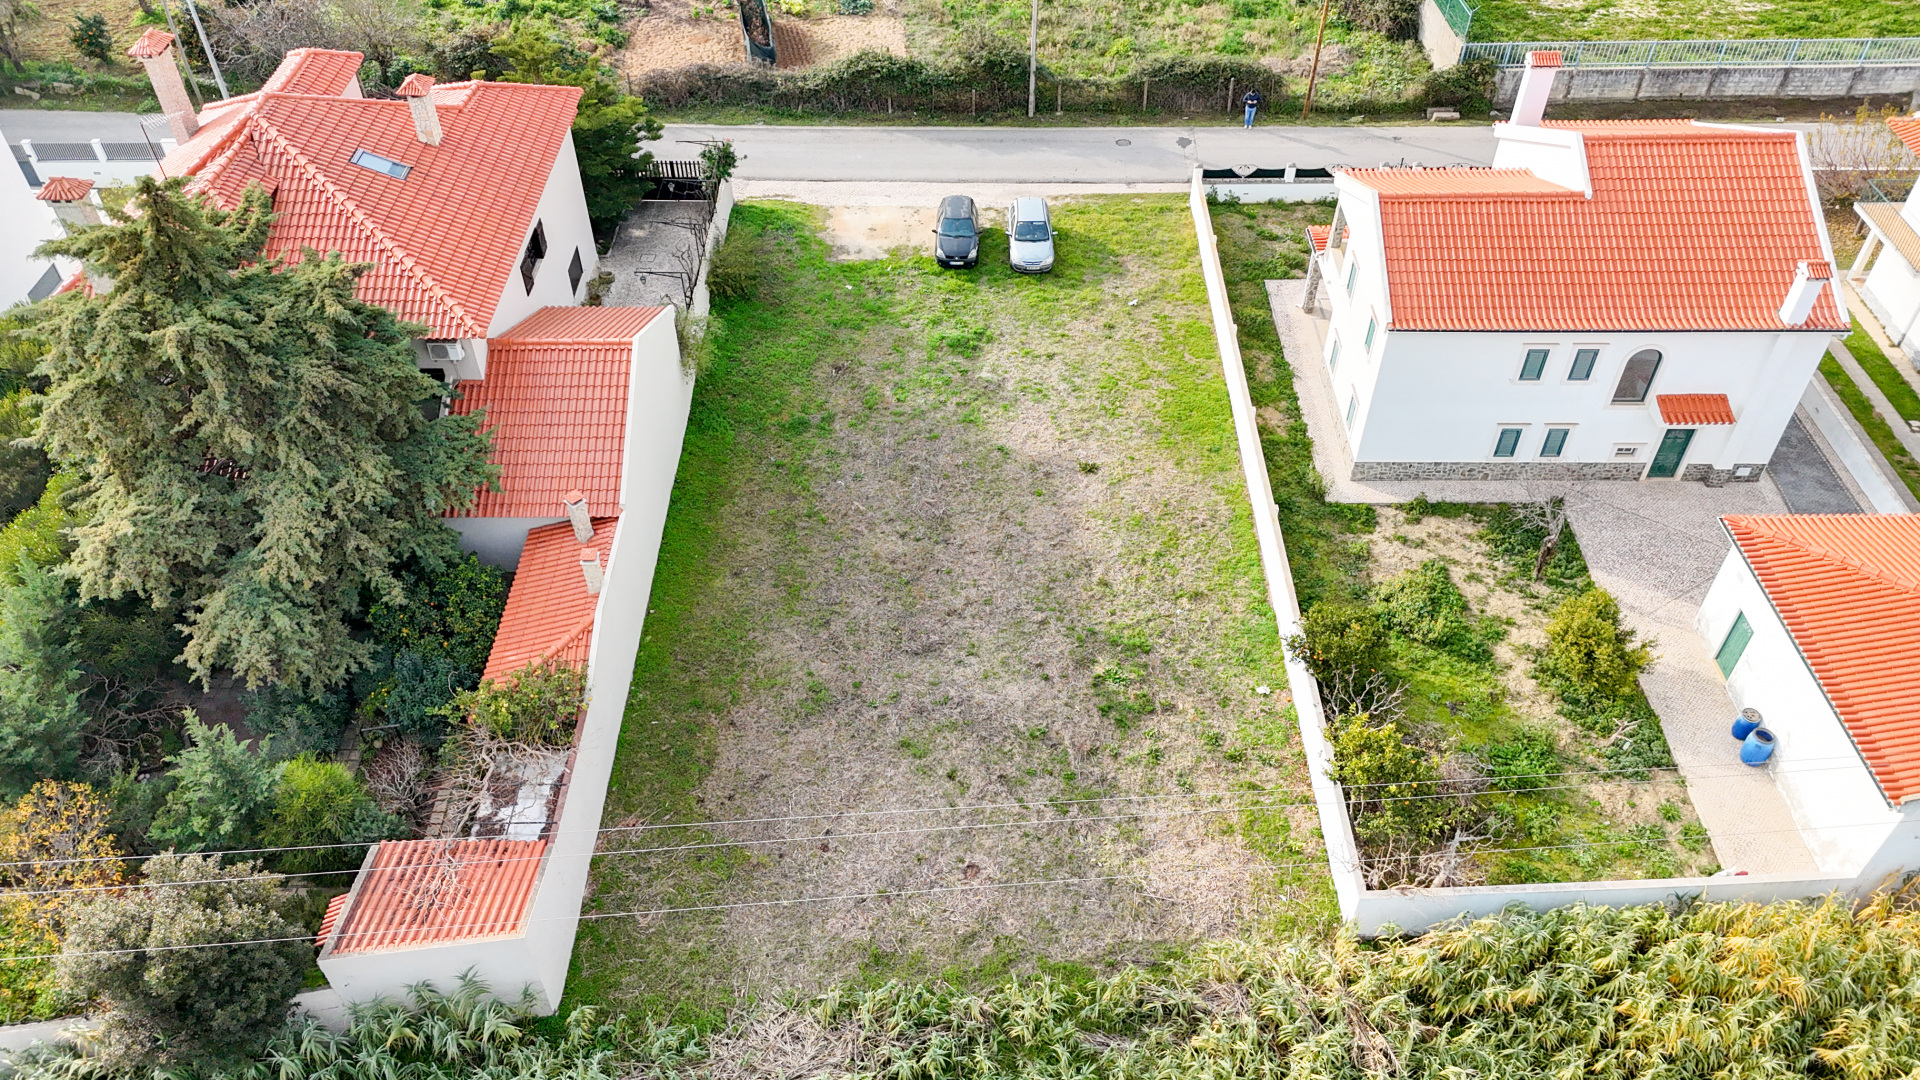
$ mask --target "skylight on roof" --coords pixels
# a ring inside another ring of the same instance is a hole
[[[411,171],[412,166],[393,160],[360,148],[350,156],[350,163],[390,176],[395,179],[405,179]]]

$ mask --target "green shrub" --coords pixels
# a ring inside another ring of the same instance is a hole
[[[760,287],[763,263],[768,258],[770,246],[763,231],[753,225],[739,224],[729,228],[725,239],[711,260],[707,280],[710,293],[715,298],[733,300],[747,300],[757,296]]]
[[[1420,0],[1341,0],[1341,10],[1347,21],[1357,28],[1378,33],[1390,39],[1403,40],[1415,37],[1418,33],[1420,9]]]
[[[1638,693],[1637,677],[1651,659],[1649,648],[1635,643],[1635,634],[1621,625],[1618,603],[1607,593],[1596,587],[1591,587],[1561,603],[1549,620],[1546,629],[1549,644],[1545,661],[1561,678],[1589,695],[1615,700],[1629,698]]]
[[[81,56],[101,64],[111,63],[114,58],[114,43],[106,17],[99,14],[83,14],[75,17],[69,32],[69,41]]]
[[[293,847],[365,843],[402,835],[399,819],[380,811],[359,782],[339,763],[303,756],[287,762],[262,839],[266,846]],[[354,847],[284,852],[277,857],[276,869],[291,873],[352,869],[360,864],[366,849]]]
[[[192,709],[185,712],[188,746],[166,760],[172,763],[174,784],[149,833],[155,841],[187,852],[214,849],[232,850],[251,846],[274,798],[285,764],[269,765],[265,756],[269,738],[262,737],[252,748],[240,743],[229,726],[206,726]]]
[[[1302,632],[1285,639],[1285,646],[1293,657],[1305,665],[1319,682],[1349,681],[1391,671],[1390,641],[1387,626],[1380,613],[1372,607],[1328,601],[1313,604],[1302,620]]]
[[[459,665],[445,655],[422,656],[410,649],[403,649],[394,655],[391,677],[378,700],[387,723],[403,736],[411,738],[430,749],[437,747],[447,737],[449,722],[446,708],[460,692],[474,690],[480,683],[479,673]]]
[[[569,746],[585,699],[586,681],[584,668],[567,664],[534,662],[505,679],[484,681],[476,690],[459,692],[446,708],[454,715],[466,717],[468,721],[502,739],[539,745]]]
[[[1452,580],[1444,559],[1430,559],[1382,584],[1376,591],[1376,598],[1386,625],[1404,637],[1471,661],[1483,661],[1491,658],[1491,649],[1468,621],[1469,609],[1466,599]]]
[[[1490,104],[1495,90],[1496,65],[1491,58],[1478,58],[1462,62],[1449,69],[1431,72],[1422,83],[1421,98],[1429,105],[1462,108],[1471,106],[1484,107]]]
[[[1439,773],[1428,751],[1408,744],[1397,723],[1374,724],[1364,713],[1339,722],[1331,735],[1334,762],[1330,776],[1344,788],[1357,839],[1367,847],[1381,847],[1397,841],[1428,842],[1459,819],[1463,800],[1427,797],[1441,793]]]
[[[1563,780],[1553,775],[1561,770],[1561,759],[1551,736],[1543,731],[1529,730],[1512,739],[1488,744],[1484,751],[1493,787],[1501,791],[1520,792],[1559,786]]]
[[[375,640],[395,650],[408,649],[422,656],[441,656],[474,673],[484,670],[505,602],[507,589],[503,571],[481,563],[476,556],[468,555],[437,570],[415,566],[399,573],[403,595],[371,604],[367,618]]]
[[[338,750],[342,738],[353,719],[353,695],[346,691],[321,691],[311,694],[280,688],[268,688],[250,695],[246,711],[246,725],[253,733],[272,737],[275,754],[283,757],[304,754],[329,754]]]
[[[36,505],[15,515],[0,532],[0,579],[18,583],[20,561],[23,556],[39,567],[51,567],[65,561],[72,546],[61,531],[75,524],[62,503],[62,494],[76,481],[73,473],[54,474],[47,483]]]

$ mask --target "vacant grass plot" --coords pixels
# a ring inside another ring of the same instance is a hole
[[[698,390],[605,824],[615,827],[596,866],[588,914],[700,908],[588,921],[575,954],[573,997],[652,1012],[707,1013],[747,999],[844,982],[941,974],[965,983],[1031,969],[1088,971],[1154,958],[1207,935],[1326,921],[1331,904],[1241,480],[1186,207],[1178,197],[1079,199],[1057,207],[1060,259],[1053,275],[1019,279],[1005,269],[1005,235],[989,231],[978,272],[939,272],[923,257],[830,263],[815,212],[788,206],[742,206],[730,242],[754,248],[737,281],[751,298],[719,304],[715,356]]]
[[[1473,41],[1714,39],[1891,37],[1920,35],[1920,7],[1909,0],[1834,0],[1828,3],[1807,3],[1802,0],[1765,0],[1734,4],[1714,3],[1709,0],[1648,0],[1622,5],[1608,0],[1550,0],[1545,4],[1521,0],[1480,0],[1470,34]]]

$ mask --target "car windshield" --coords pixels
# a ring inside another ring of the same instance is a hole
[[[1014,241],[1029,242],[1043,242],[1050,239],[1050,232],[1048,224],[1044,221],[1020,221],[1015,224],[1013,237]]]
[[[970,218],[943,218],[939,227],[939,235],[951,237],[969,238],[975,235],[974,223]]]

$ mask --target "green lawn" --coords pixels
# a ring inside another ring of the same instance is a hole
[[[604,821],[610,827],[802,816],[791,822],[611,834],[585,907],[592,914],[1066,877],[1092,879],[1084,888],[1012,888],[978,897],[875,900],[586,921],[576,949],[568,1000],[711,1023],[742,1001],[897,978],[974,984],[1028,971],[1088,977],[1228,932],[1327,927],[1335,917],[1294,729],[1276,688],[1284,686],[1184,198],[1083,198],[1055,204],[1061,255],[1052,275],[1020,278],[1005,268],[1005,235],[989,231],[978,271],[938,271],[923,256],[831,262],[813,210],[747,203],[735,211],[735,243],[759,236],[764,279],[753,299],[717,302],[716,358],[699,383]],[[973,832],[903,831],[956,818],[846,818],[852,810],[996,805],[957,820],[989,826]],[[794,833],[807,843],[739,842]],[[691,843],[693,850],[617,853]]]
[[[1920,466],[1895,436],[1886,419],[1878,412],[1864,393],[1830,353],[1821,359],[1820,373],[1844,403],[1875,445],[1888,460],[1900,478],[1916,497],[1920,499]],[[1853,336],[1872,342],[1857,331]],[[1866,362],[1857,351],[1854,355],[1866,366]]]
[[[1469,34],[1472,41],[1618,40],[1895,37],[1920,35],[1920,5],[1907,0],[1832,0],[1826,3],[1809,3],[1802,0],[1764,0],[1741,4],[1712,3],[1707,0],[1654,0],[1628,5],[1605,0],[1575,0],[1571,3],[1540,4],[1525,0],[1481,0]]]
[[[1920,395],[1900,373],[1866,330],[1856,328],[1845,340],[1845,347],[1889,400],[1901,420],[1920,420]]]

